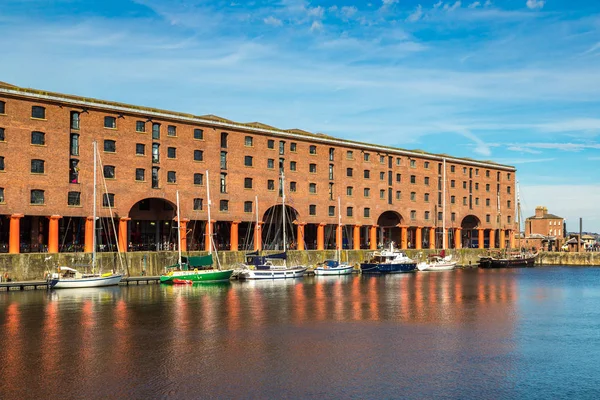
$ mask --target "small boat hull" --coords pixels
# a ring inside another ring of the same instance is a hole
[[[411,263],[361,263],[360,267],[363,274],[384,274],[403,273],[412,272],[416,270],[416,261]]]
[[[418,267],[419,271],[430,271],[428,272],[437,271],[446,271],[455,269],[456,263],[457,262],[451,262],[447,263],[436,263],[432,264],[426,263],[420,263],[416,266]]]
[[[102,287],[118,285],[124,275],[116,274],[116,275],[79,278],[54,278],[49,280],[49,287],[52,289],[83,288]]]
[[[182,281],[192,281],[193,283],[200,282],[210,282],[229,281],[234,270],[230,269],[231,270],[208,270],[186,271],[173,271],[160,277],[160,283],[176,283],[175,280]]]
[[[295,268],[281,268],[259,269],[253,269],[243,270],[239,275],[239,279],[249,279],[253,280],[264,279],[290,279],[299,278],[303,277],[307,269],[306,267],[297,267]]]
[[[353,266],[347,265],[341,265],[333,267],[318,267],[314,269],[315,275],[320,276],[332,276],[345,275],[352,274]]]
[[[479,268],[512,268],[533,267],[535,260],[535,256],[531,257],[527,257],[513,259],[507,258],[481,257],[479,261]]]

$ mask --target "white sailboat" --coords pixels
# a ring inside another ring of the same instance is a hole
[[[418,271],[442,271],[453,270],[456,265],[456,261],[452,261],[452,255],[445,256],[445,250],[447,246],[446,239],[447,239],[445,222],[446,194],[446,160],[443,158],[443,186],[442,209],[442,250],[440,254],[431,255],[424,261],[419,262],[417,265]]]
[[[283,252],[281,253],[262,256],[257,255],[253,257],[254,265],[250,266],[239,273],[239,279],[279,279],[298,278],[303,277],[307,269],[305,266],[288,266],[287,261],[286,217],[285,198],[285,184],[284,175],[282,171],[281,176],[282,210]]]
[[[341,259],[340,254],[342,245],[341,240],[336,240],[336,260],[326,260],[314,270],[316,276],[320,276],[343,275],[352,274],[353,266],[340,262]],[[342,227],[341,220],[341,206],[340,199],[338,196],[338,225],[339,233],[340,237],[335,239],[341,239],[342,237],[341,231]]]
[[[110,272],[103,274],[99,270],[96,274],[96,217],[96,200],[97,178],[97,144],[94,140],[93,145],[94,172],[93,181],[93,228],[91,273],[82,273],[76,269],[64,266],[57,267],[57,272],[52,273],[48,278],[48,282],[49,288],[54,289],[101,287],[117,285],[122,280],[123,274]],[[117,251],[120,259],[119,247],[117,242]],[[116,230],[113,223],[113,229],[116,238]],[[112,208],[110,210],[112,217]]]

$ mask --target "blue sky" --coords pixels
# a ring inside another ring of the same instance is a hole
[[[294,0],[218,1],[113,0],[95,1],[73,0],[0,0],[0,33],[5,40],[0,68],[0,79],[17,85],[199,114],[214,114],[240,122],[258,121],[281,128],[298,128],[350,139],[511,164],[517,167],[524,215],[532,215],[535,205],[546,205],[551,212],[567,218],[568,230],[578,230],[578,217],[584,217],[584,230],[600,231],[600,187],[598,173],[600,165],[600,2],[579,0],[500,0],[494,1],[332,0],[314,1]]]

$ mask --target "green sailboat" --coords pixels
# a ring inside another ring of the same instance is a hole
[[[228,281],[233,273],[233,269],[222,270],[217,256],[217,269],[213,269],[213,260],[212,251],[213,245],[211,227],[209,222],[208,230],[209,240],[209,254],[205,256],[189,257],[182,257],[181,252],[181,232],[179,228],[180,224],[180,217],[179,194],[177,191],[176,196],[177,203],[178,239],[178,263],[170,266],[166,266],[166,273],[160,277],[160,283],[187,284],[191,284],[197,282],[211,282]],[[208,221],[210,221],[210,206],[209,181],[208,171],[206,171]]]

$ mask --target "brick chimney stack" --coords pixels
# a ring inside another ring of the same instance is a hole
[[[537,206],[535,210],[535,217],[538,218],[543,218],[547,213],[547,208],[543,206]]]

